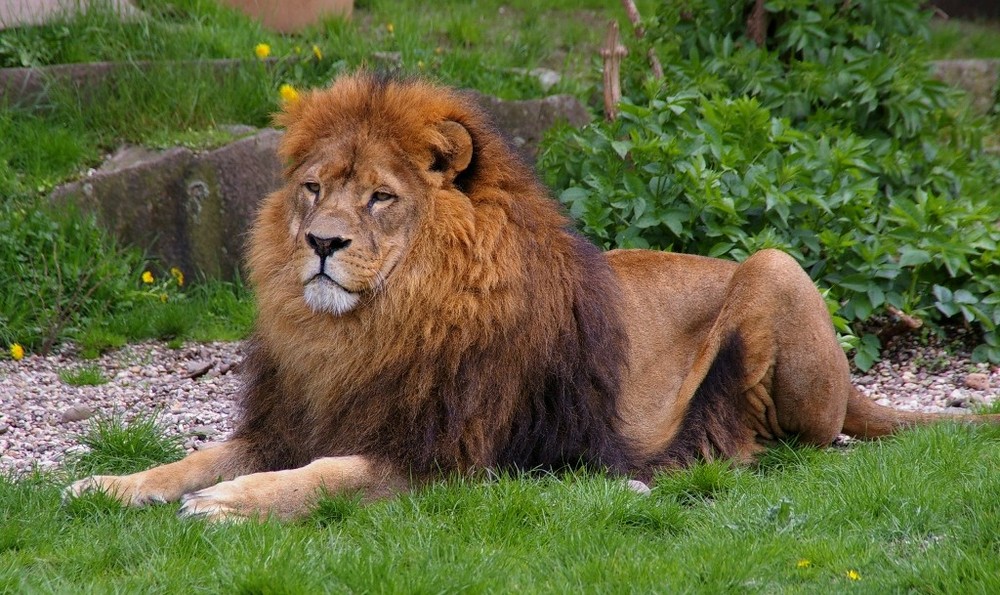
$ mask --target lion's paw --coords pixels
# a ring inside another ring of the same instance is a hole
[[[62,493],[63,504],[88,492],[102,492],[126,505],[137,506],[143,506],[154,503],[166,503],[168,499],[165,494],[154,491],[146,491],[141,488],[141,482],[129,476],[91,476],[74,482],[65,488]]]
[[[181,507],[178,514],[183,517],[191,517],[202,518],[209,521],[241,521],[249,519],[244,502],[244,492],[235,481],[226,481],[204,489],[184,495],[181,499]]]

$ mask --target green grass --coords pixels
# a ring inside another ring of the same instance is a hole
[[[175,288],[168,295],[154,290],[139,294],[129,307],[119,308],[111,314],[95,319],[81,332],[73,337],[85,358],[95,358],[108,350],[118,348],[129,342],[151,339],[167,340],[171,346],[178,347],[186,341],[228,341],[239,340],[250,334],[256,310],[248,290],[242,283],[203,279],[183,291]],[[168,296],[167,302],[162,301],[163,294]]]
[[[84,476],[94,474],[125,474],[139,471],[154,465],[179,459],[184,453],[179,438],[165,434],[154,415],[140,415],[126,424],[120,414],[109,417],[97,417],[78,438],[79,443],[87,448],[83,453],[69,456],[66,464],[73,474]]]
[[[623,490],[620,483],[597,474],[534,478],[503,477],[494,481],[453,480],[389,501],[363,506],[349,496],[322,499],[315,514],[302,522],[216,525],[176,518],[177,504],[129,510],[94,494],[61,506],[59,490],[68,479],[43,473],[17,481],[0,479],[0,505],[6,519],[0,526],[0,590],[18,592],[239,592],[268,593],[333,592],[754,592],[781,593],[917,591],[927,593],[990,592],[1000,591],[1000,504],[995,497],[1000,489],[1000,428],[972,428],[944,425],[842,450],[776,448],[754,470],[711,463],[662,477],[648,499]],[[94,457],[92,469],[109,470]],[[143,443],[154,438],[142,429]],[[115,467],[129,472],[141,465]]]
[[[73,368],[59,371],[58,375],[61,380],[67,384],[74,386],[95,386],[107,383],[109,380],[103,373],[99,366],[93,365],[84,365]]]
[[[933,59],[965,59],[969,58],[986,59],[1000,59],[1000,22],[992,22],[988,21],[974,22],[955,20],[932,22],[930,43],[928,49]]]

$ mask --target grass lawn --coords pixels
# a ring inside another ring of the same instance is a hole
[[[265,593],[363,592],[704,592],[861,592],[1000,593],[1000,447],[1000,429],[943,425],[845,449],[774,449],[754,470],[709,463],[662,477],[648,498],[633,494],[605,476],[584,474],[442,483],[415,494],[362,507],[349,498],[322,498],[314,516],[292,525],[275,522],[214,525],[176,518],[177,504],[126,510],[97,493],[61,506],[60,489],[68,479],[54,474],[0,481],[0,592],[214,592]],[[90,443],[96,448],[72,476],[103,467],[122,470],[121,449],[148,443],[159,458],[172,451],[148,435],[148,425],[137,425],[138,442],[105,427]],[[149,464],[141,448],[133,452],[133,466]]]

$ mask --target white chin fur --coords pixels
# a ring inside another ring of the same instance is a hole
[[[327,312],[336,315],[343,314],[353,309],[358,303],[360,299],[356,294],[349,293],[342,288],[329,281],[318,279],[307,284],[304,289],[304,298],[306,303],[314,312],[319,313]]]

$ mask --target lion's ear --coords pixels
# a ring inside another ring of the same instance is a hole
[[[434,148],[434,159],[431,165],[431,170],[443,172],[448,179],[453,179],[468,167],[472,160],[473,144],[471,135],[463,125],[455,121],[447,120],[437,125],[437,130],[442,136],[444,141],[443,145]]]

